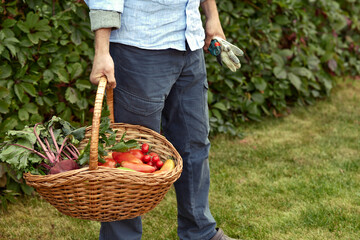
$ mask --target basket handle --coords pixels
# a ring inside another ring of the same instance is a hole
[[[107,78],[104,76],[102,76],[99,81],[95,99],[92,126],[91,136],[90,149],[89,170],[96,170],[98,167],[98,151],[99,133],[100,121],[103,101],[105,93],[105,90],[107,90],[107,102],[110,112],[110,122],[113,123],[114,121],[113,95],[113,88],[106,88],[107,84]]]

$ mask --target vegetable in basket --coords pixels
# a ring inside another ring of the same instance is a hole
[[[44,124],[38,123],[31,127],[26,125],[22,130],[12,130],[8,131],[4,143],[2,143],[0,157],[0,161],[8,164],[16,173],[18,180],[22,178],[23,173],[30,172],[33,174],[53,174],[79,168],[77,161],[80,154],[76,146],[84,137],[85,133],[85,127],[79,128],[75,128],[68,122],[58,117],[55,116]]]

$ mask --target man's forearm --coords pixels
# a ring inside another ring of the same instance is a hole
[[[95,54],[108,54],[109,52],[109,41],[111,32],[111,28],[102,28],[95,31]]]
[[[214,0],[206,0],[200,3],[203,10],[205,17],[206,17],[205,28],[206,37],[205,40],[204,50],[207,51],[208,48],[212,39],[217,36],[222,38],[225,39],[225,37],[221,24],[219,17],[219,14],[217,8],[216,1]]]
[[[215,19],[219,20],[219,16],[217,8],[216,1],[214,0],[205,0],[205,1],[201,3],[201,8],[203,9],[204,15],[205,15],[207,20],[210,19]]]
[[[114,75],[114,63],[111,57],[109,49],[110,43],[109,41],[111,32],[111,28],[101,28],[95,31],[95,54],[93,64],[92,71],[90,75],[90,80],[93,84],[97,85],[101,76],[106,76],[108,81],[108,86],[114,88],[116,87],[116,81]]]

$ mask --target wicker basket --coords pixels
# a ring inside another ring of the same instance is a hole
[[[182,169],[182,161],[181,157],[172,144],[161,135],[154,131],[138,125],[134,125],[118,123],[112,123],[111,126],[114,130],[118,130],[117,135],[119,141],[124,132],[126,132],[126,139],[135,139],[140,143],[147,143],[152,146],[152,151],[158,154],[163,161],[169,157],[175,160],[175,167],[172,171],[155,174],[126,171],[114,168],[98,167],[98,151],[99,129],[102,105],[103,100],[107,83],[106,78],[101,78],[96,95],[93,119],[93,125],[87,128],[84,141],[80,145],[80,149],[85,147],[91,136],[90,151],[90,162],[89,167],[69,171],[52,175],[33,175],[29,173],[23,174],[28,185],[34,187],[39,194],[63,214],[77,218],[105,222],[114,221],[133,218],[144,214],[153,209],[164,197],[172,185],[180,176]],[[110,117],[113,121],[112,92],[112,88],[107,93],[108,104],[110,109],[111,115]]]

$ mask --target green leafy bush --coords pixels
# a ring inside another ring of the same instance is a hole
[[[1,20],[0,35],[0,131],[2,136],[8,129],[21,129],[24,125],[36,123],[48,119],[53,115],[59,116],[66,120],[82,124],[92,118],[89,111],[93,104],[93,87],[88,80],[90,63],[93,56],[93,33],[89,30],[88,12],[87,7],[78,1],[66,1],[34,0],[32,1],[4,1],[0,3]]]
[[[243,121],[260,121],[263,116],[279,116],[285,113],[292,104],[312,104],[316,99],[328,96],[333,86],[335,76],[348,75],[356,76],[360,73],[359,50],[359,9],[354,0],[319,0],[269,1],[261,0],[245,1],[226,0],[217,2],[220,15],[228,40],[241,47],[245,52],[245,56],[241,58],[242,68],[236,74],[218,66],[214,57],[207,55],[208,80],[210,85],[209,100],[212,133],[226,132],[234,134]],[[40,0],[18,1],[1,1],[0,6],[1,13],[0,39],[0,131],[2,135],[9,129],[21,129],[24,125],[49,119],[53,115],[57,115],[68,121],[81,125],[90,120],[94,90],[88,79],[93,53],[93,33],[89,30],[88,8],[82,1],[60,1]]]
[[[359,9],[354,0],[335,1],[331,0],[296,0],[292,1],[280,0],[267,1],[263,0],[243,1],[218,1],[219,11],[225,33],[229,41],[235,43],[245,51],[245,55],[241,58],[242,68],[237,73],[233,73],[228,70],[219,68],[212,56],[207,56],[208,79],[210,86],[209,101],[212,133],[226,132],[235,134],[242,122],[247,121],[260,121],[263,116],[273,116],[277,117],[287,113],[288,107],[294,104],[304,105],[311,104],[317,99],[329,96],[336,76],[350,75],[355,76],[360,74],[359,45]]]

